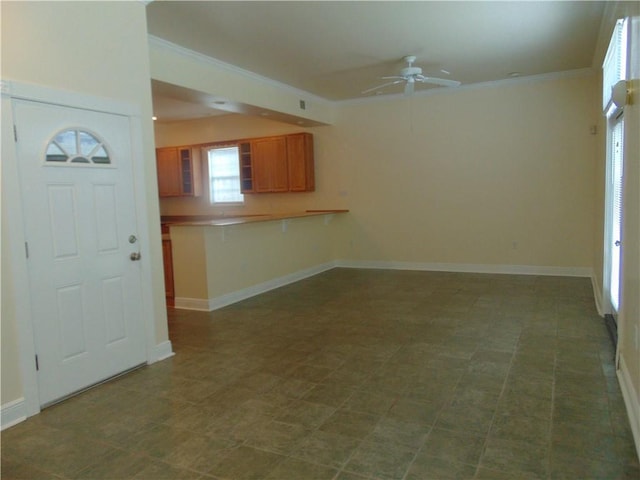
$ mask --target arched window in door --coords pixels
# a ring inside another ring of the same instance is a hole
[[[46,156],[45,161],[49,164],[78,164],[101,165],[111,164],[111,160],[106,147],[102,141],[98,139],[95,135],[85,130],[79,129],[66,129],[56,134],[49,142],[46,151]]]

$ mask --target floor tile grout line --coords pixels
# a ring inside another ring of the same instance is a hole
[[[496,417],[498,414],[498,407],[503,397],[511,370],[517,353],[517,343],[515,348],[512,352],[509,364],[509,368],[507,369],[498,399],[494,408],[494,411],[485,436],[485,440],[482,447],[480,457],[478,458],[476,470],[474,477],[478,475],[482,467],[483,461],[490,438],[493,427]],[[521,333],[518,338],[518,343],[519,343]]]

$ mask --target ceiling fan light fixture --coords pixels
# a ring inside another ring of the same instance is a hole
[[[460,82],[452,80],[426,76],[422,74],[422,68],[413,66],[416,59],[414,55],[409,55],[402,58],[408,65],[400,70],[399,75],[395,75],[382,77],[383,80],[393,80],[363,91],[362,94],[374,92],[378,95],[381,89],[404,82],[405,86],[404,91],[405,95],[409,95],[414,92],[416,83],[422,83],[448,87],[460,86]]]

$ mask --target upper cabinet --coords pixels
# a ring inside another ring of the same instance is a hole
[[[272,192],[284,192],[288,191],[287,143],[286,137],[281,136],[253,140],[252,145],[254,191],[257,193]]]
[[[314,169],[313,136],[309,132],[289,135],[260,138],[240,142],[240,165],[242,193],[306,192],[315,190]]]
[[[309,133],[298,133],[294,134],[220,142],[225,145],[233,144],[238,146],[240,186],[242,194],[286,192],[309,192],[315,190],[313,136]],[[200,156],[204,149],[216,145],[212,143],[195,146],[156,148],[158,180],[160,197],[183,196],[200,196],[204,185],[201,175],[201,163]]]
[[[251,193],[254,191],[253,172],[253,167],[251,147],[251,141],[243,141],[238,144],[239,150],[240,173],[241,193]]]
[[[313,138],[312,134],[306,133],[300,133],[286,136],[289,191],[301,192],[310,191],[314,191],[315,187]]]
[[[201,195],[202,189],[202,181],[200,173],[200,152],[199,148],[183,147],[156,148],[157,171],[159,194],[160,197],[180,196],[197,196]]]

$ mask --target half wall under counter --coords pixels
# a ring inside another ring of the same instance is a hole
[[[183,217],[163,218],[170,228],[176,308],[211,311],[267,291],[302,279],[332,268],[340,256],[342,233],[346,224],[347,210],[311,210],[288,214],[271,214],[208,218]]]

